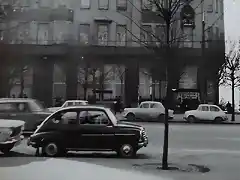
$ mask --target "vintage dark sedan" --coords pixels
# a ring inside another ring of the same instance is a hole
[[[1,98],[0,101],[0,119],[9,120],[21,120],[25,122],[25,124],[24,131],[33,132],[35,131],[37,127],[44,119],[50,115],[51,115],[51,112],[44,108],[40,102],[36,100],[28,98]]]
[[[28,140],[28,145],[37,148],[41,148],[43,156],[50,156],[52,157],[64,154],[69,151],[115,151],[122,157],[131,157],[135,156],[138,150],[143,147],[146,147],[148,143],[148,138],[143,127],[135,124],[118,121],[110,109],[96,106],[79,106],[75,107],[69,107],[59,110],[44,120],[34,133]]]

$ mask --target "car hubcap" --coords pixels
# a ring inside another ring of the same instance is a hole
[[[56,144],[52,143],[47,145],[45,151],[47,152],[45,153],[51,156],[53,156],[57,154],[57,148]]]
[[[129,145],[124,145],[122,149],[125,154],[129,154],[131,151],[131,146]]]

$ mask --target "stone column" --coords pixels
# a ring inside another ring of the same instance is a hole
[[[45,57],[41,58],[35,59],[35,62],[33,64],[33,77],[32,96],[33,98],[38,100],[42,102],[48,107],[52,106],[53,96],[52,98],[53,88],[53,78],[54,62],[53,60],[47,57]]]
[[[135,60],[131,60],[133,61],[127,64],[126,63],[125,76],[125,105],[128,106],[133,106],[131,107],[137,106],[138,102],[138,97],[139,79],[139,68],[138,64]]]

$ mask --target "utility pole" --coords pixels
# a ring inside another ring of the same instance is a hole
[[[206,99],[206,88],[205,83],[206,85],[205,79],[206,81],[205,76],[203,72],[203,68],[205,59],[205,47],[206,49],[205,44],[206,40],[205,39],[205,24],[206,26],[205,19],[205,15],[204,4],[204,0],[203,1],[201,5],[202,17],[202,36],[201,49],[202,53],[201,53],[202,55],[200,71],[201,71],[200,82],[202,83],[200,83],[201,103],[205,103]]]

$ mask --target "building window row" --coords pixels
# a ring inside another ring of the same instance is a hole
[[[109,7],[111,0],[98,0],[98,9],[103,10],[108,10],[109,8]],[[129,0],[116,0],[116,9],[119,10],[126,10],[127,8],[127,1]],[[90,9],[91,7],[91,1],[93,0],[80,0],[81,5],[80,3],[80,5],[82,9]]]
[[[92,29],[90,24],[82,24],[78,25],[78,35],[76,38],[72,33],[76,26],[68,22],[56,21],[52,23],[22,22],[18,23],[16,27],[9,31],[4,30],[4,28],[0,28],[0,39],[8,42],[14,44],[14,43],[21,44],[19,43],[26,44],[52,44],[71,43],[85,45],[92,44],[96,44],[102,46],[112,45],[121,46],[126,46],[127,36],[127,26],[120,24],[116,25],[115,36],[114,42],[110,37],[111,25],[109,24],[99,23],[93,24]],[[3,27],[2,23],[0,26]]]

